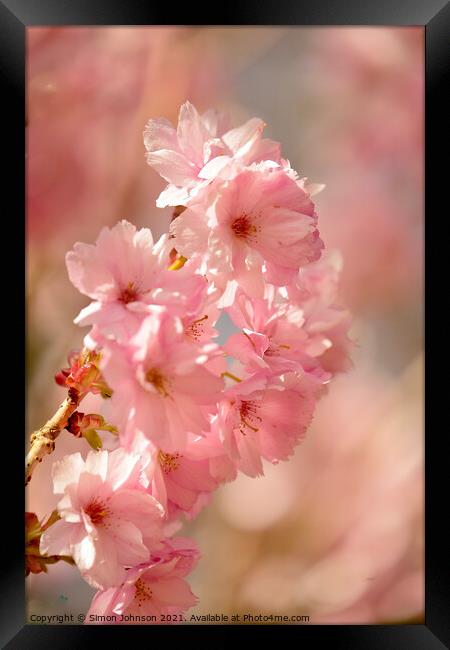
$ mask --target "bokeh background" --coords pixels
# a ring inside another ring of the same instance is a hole
[[[196,539],[204,555],[190,582],[200,601],[193,613],[308,614],[312,623],[381,623],[422,621],[424,605],[423,564],[423,148],[424,28],[106,28],[28,28],[27,33],[27,229],[28,431],[38,428],[52,413],[64,394],[52,379],[71,349],[79,347],[85,332],[71,322],[87,301],[68,283],[63,257],[76,241],[94,242],[101,227],[126,218],[140,227],[149,225],[157,237],[167,230],[171,211],[155,209],[155,199],[166,183],[145,164],[142,130],[150,117],[164,116],[176,122],[179,105],[189,98],[201,111],[213,106],[230,112],[235,126],[254,115],[267,122],[266,136],[282,142],[283,154],[302,175],[327,186],[316,198],[322,236],[329,249],[340,249],[344,257],[341,300],[353,312],[354,370],[335,380],[327,397],[321,402],[309,433],[291,461],[268,467],[264,479],[241,478],[217,491],[211,505],[184,531]],[[75,569],[63,563],[49,567],[49,574],[27,577],[29,613],[45,614],[86,612],[93,592]],[[27,508],[42,517],[56,506],[48,473],[52,460],[80,449],[80,442],[63,431],[54,454],[37,469],[27,493]]]

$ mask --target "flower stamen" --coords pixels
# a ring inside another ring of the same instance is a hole
[[[201,325],[202,322],[208,319],[208,315],[204,315],[203,317],[193,321],[185,330],[186,336],[195,340],[198,340],[202,336],[204,332],[203,325]]]
[[[158,460],[161,466],[163,471],[167,474],[175,470],[179,467],[180,461],[182,457],[179,453],[172,454],[166,453],[159,449],[158,456]]]
[[[152,598],[153,594],[148,584],[146,584],[140,577],[135,583],[135,599],[137,602],[138,607],[141,607],[144,602]]]
[[[243,239],[247,239],[251,237],[255,237],[260,228],[253,224],[249,218],[245,213],[233,221],[231,225],[232,230],[236,237]]]
[[[99,499],[100,498],[96,498],[86,507],[85,512],[90,518],[92,524],[97,525],[102,523],[105,518],[110,512],[106,506],[105,502]]]
[[[146,381],[154,386],[158,393],[164,397],[170,396],[167,388],[167,380],[157,368],[151,368],[146,372],[145,377]]]
[[[251,430],[255,432],[259,431],[259,427],[255,426],[254,427],[255,421],[261,423],[262,419],[257,415],[258,409],[257,404],[252,401],[242,401],[240,408],[240,417],[241,425],[239,428],[240,431],[244,436],[248,433],[243,429],[246,427]]]
[[[138,293],[134,286],[134,282],[129,282],[126,288],[123,289],[118,299],[122,303],[126,304],[137,301]]]

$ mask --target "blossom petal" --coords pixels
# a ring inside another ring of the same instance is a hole
[[[152,119],[146,124],[143,136],[146,150],[150,153],[164,149],[175,150],[175,151],[179,150],[177,135],[175,128],[166,118],[157,118],[156,119]]]
[[[52,467],[53,490],[55,494],[63,494],[67,485],[78,481],[80,474],[85,470],[85,464],[79,452],[73,454],[64,456],[62,460],[55,462]]]
[[[40,550],[41,554],[54,555],[71,555],[71,549],[70,541],[74,528],[74,524],[69,523],[61,519],[57,521],[53,524],[42,534],[40,542]]]
[[[164,149],[154,152],[147,153],[147,163],[151,166],[167,181],[176,185],[189,185],[197,176],[195,168],[182,153],[166,149]]]
[[[260,137],[265,125],[264,121],[258,118],[251,118],[246,123],[239,127],[233,129],[224,134],[222,138],[229,148],[236,154],[243,155],[250,147],[253,143],[254,140]]]

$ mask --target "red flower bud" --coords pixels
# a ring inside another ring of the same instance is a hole
[[[118,430],[114,426],[107,424],[102,416],[98,414],[86,414],[76,411],[70,416],[66,429],[76,437],[84,437],[93,449],[98,449],[102,447],[102,441],[95,430],[107,431],[116,434]]]
[[[98,367],[98,363],[100,359],[100,353],[85,349],[80,352],[71,352],[68,357],[69,367],[61,369],[55,376],[55,380],[58,385],[64,386],[75,390],[82,395],[91,392],[95,394],[100,394],[104,397],[109,397],[112,393],[104,380]]]

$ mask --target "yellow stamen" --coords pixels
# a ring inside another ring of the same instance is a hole
[[[159,370],[159,369],[155,368],[151,368],[146,372],[145,377],[146,381],[152,384],[161,395],[165,397],[169,396],[169,394],[166,385],[166,380]]]
[[[183,267],[187,260],[188,259],[181,255],[168,267],[168,270],[178,270]]]
[[[177,469],[180,463],[180,459],[181,457],[179,453],[172,454],[166,453],[159,449],[158,456],[158,460],[163,470],[166,474]]]
[[[221,372],[221,377],[228,377],[232,379],[237,382],[241,382],[242,380],[236,376],[231,373],[227,371],[222,373]]]

